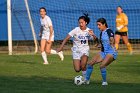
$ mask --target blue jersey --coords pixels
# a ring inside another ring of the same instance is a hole
[[[110,41],[110,37],[113,37],[114,39],[114,33],[111,29],[107,28],[106,30],[101,32],[100,35],[101,49],[102,52],[114,52],[115,50],[115,48],[111,46]]]

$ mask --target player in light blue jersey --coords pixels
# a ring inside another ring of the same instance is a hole
[[[99,18],[97,21],[97,25],[100,31],[101,31],[100,36],[101,50],[102,51],[97,54],[97,56],[96,54],[93,58],[89,63],[87,67],[87,68],[86,72],[87,71],[86,75],[85,84],[89,84],[90,77],[93,70],[95,64],[100,63],[101,63],[100,65],[100,69],[103,81],[102,80],[102,85],[108,85],[106,78],[106,72],[107,74],[106,68],[109,64],[113,62],[117,57],[117,52],[114,46],[115,46],[114,43],[115,43],[114,40],[114,34],[112,30],[108,28],[108,26],[106,20],[103,18]]]

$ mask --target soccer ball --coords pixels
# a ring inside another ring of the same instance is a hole
[[[82,85],[84,83],[84,79],[83,76],[78,75],[78,77],[77,75],[74,79],[74,84],[78,85]]]

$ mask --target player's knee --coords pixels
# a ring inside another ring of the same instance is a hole
[[[51,51],[50,50],[46,50],[46,53],[49,54],[50,54]]]
[[[86,70],[86,66],[85,65],[81,65],[81,70],[84,71]]]
[[[107,67],[103,64],[101,64],[100,67],[100,69]]]

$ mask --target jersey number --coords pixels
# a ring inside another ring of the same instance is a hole
[[[86,40],[81,40],[81,44],[86,44]]]

